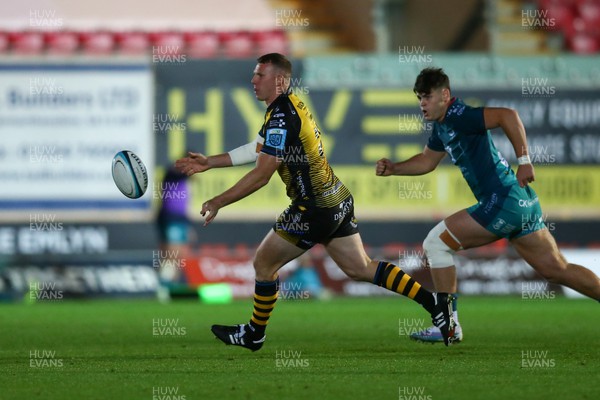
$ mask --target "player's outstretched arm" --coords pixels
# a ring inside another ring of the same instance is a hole
[[[216,216],[220,208],[238,201],[243,198],[253,193],[267,184],[279,166],[281,162],[277,157],[263,153],[259,153],[256,163],[256,167],[239,180],[235,185],[221,194],[206,202],[202,205],[201,215],[206,217],[204,225],[208,225]]]
[[[261,145],[258,144],[259,139],[258,135],[255,140],[242,146],[236,148],[232,150],[227,153],[230,157],[230,161],[232,165],[236,166],[255,162],[258,156],[260,149]]]
[[[379,176],[402,175],[411,176],[426,174],[434,170],[444,157],[446,153],[432,150],[426,145],[423,152],[415,155],[407,160],[400,162],[394,163],[388,159],[384,158],[377,161],[376,168],[376,175]]]
[[[484,110],[485,129],[492,129],[500,127],[504,132],[513,146],[516,156],[518,160],[517,179],[522,188],[535,180],[535,175],[534,168],[530,161],[528,151],[525,128],[518,114],[515,110],[507,108],[492,108],[486,107]]]
[[[256,161],[258,155],[259,147],[257,143],[258,137],[255,140],[225,153],[210,156],[206,156],[200,153],[189,152],[187,157],[182,158],[176,161],[175,166],[180,172],[189,176],[206,171],[213,168],[220,168],[246,164]]]
[[[200,153],[189,152],[187,156],[177,160],[175,163],[175,168],[180,172],[189,176],[206,171],[212,168],[216,168],[227,167],[232,165],[231,159],[228,153],[210,156],[206,156]]]

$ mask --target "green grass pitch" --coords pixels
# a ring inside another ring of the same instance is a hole
[[[165,399],[176,400],[211,399],[404,399],[427,400],[462,399],[600,399],[600,331],[599,304],[590,300],[571,300],[560,298],[536,301],[502,297],[464,297],[460,299],[460,317],[466,341],[456,346],[428,345],[411,342],[406,334],[427,323],[427,315],[420,306],[400,297],[359,299],[341,298],[328,301],[298,300],[280,300],[271,319],[266,345],[258,352],[224,345],[216,340],[209,330],[212,323],[237,323],[248,320],[252,301],[239,301],[225,305],[208,305],[192,301],[178,301],[166,304],[150,301],[62,301],[50,303],[0,305],[0,399]]]

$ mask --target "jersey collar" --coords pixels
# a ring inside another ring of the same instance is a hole
[[[440,122],[443,122],[446,118],[447,117],[450,110],[455,102],[458,100],[457,97],[452,97],[448,105],[444,114],[444,119]]]
[[[281,94],[268,106],[266,111],[268,112],[274,108],[285,98],[286,98],[292,93],[290,88],[287,88],[289,89],[285,92]]]

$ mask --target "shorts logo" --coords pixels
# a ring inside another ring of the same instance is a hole
[[[484,213],[487,214],[491,211],[498,200],[498,196],[496,193],[492,193],[491,197],[490,198],[487,202],[484,208]]]
[[[493,229],[502,233],[507,234],[511,233],[515,228],[515,226],[507,223],[504,219],[500,218],[498,218],[492,225]]]
[[[266,145],[274,148],[279,150],[283,150],[285,145],[285,141],[287,130],[285,129],[274,128],[272,129],[267,129],[266,134]]]
[[[530,207],[539,202],[539,198],[536,197],[536,198],[528,200],[521,199],[520,198],[518,203],[520,207],[524,207],[525,208]]]
[[[500,218],[498,218],[496,222],[493,224],[493,228],[496,230],[498,230],[502,228],[506,223],[506,221]]]

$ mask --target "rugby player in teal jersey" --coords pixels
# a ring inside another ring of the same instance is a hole
[[[482,246],[506,237],[522,258],[549,282],[564,285],[596,300],[600,300],[600,278],[587,268],[567,262],[544,223],[538,197],[529,184],[535,180],[534,168],[529,159],[525,129],[516,111],[508,108],[471,107],[451,95],[449,79],[442,69],[426,68],[421,71],[416,80],[413,90],[419,100],[424,119],[433,122],[433,130],[428,142],[422,152],[405,161],[395,163],[385,158],[378,161],[376,167],[376,175],[382,176],[399,175],[412,176],[425,174],[434,170],[447,153],[453,164],[459,167],[478,203],[448,217],[430,231],[423,244],[424,250],[430,264],[434,286],[437,291],[456,294],[457,288],[456,270],[452,256],[456,251]],[[488,130],[501,127],[512,145],[519,161],[516,175],[496,148]],[[431,327],[423,331],[413,334],[412,339],[427,342],[443,341],[438,328]],[[455,344],[464,338],[458,319],[455,298],[453,306],[456,328],[452,340]]]

